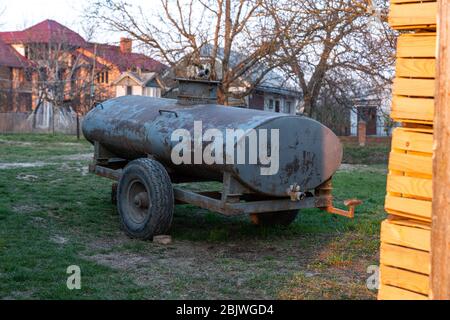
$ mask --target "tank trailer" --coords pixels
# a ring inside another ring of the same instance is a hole
[[[346,200],[347,211],[333,207],[332,178],[342,163],[343,149],[337,136],[321,123],[306,117],[217,105],[215,101],[216,83],[209,81],[179,79],[179,99],[168,99],[137,96],[127,96],[113,99],[99,104],[86,115],[82,125],[83,134],[95,147],[94,161],[90,166],[90,172],[116,181],[112,187],[113,200],[117,207],[123,229],[130,237],[145,240],[167,233],[171,227],[175,204],[189,204],[228,216],[249,215],[255,225],[288,225],[294,221],[301,209],[315,208],[350,218],[354,217],[355,207],[362,203],[357,200]],[[183,185],[190,182],[218,181],[222,183],[222,191],[196,192]]]

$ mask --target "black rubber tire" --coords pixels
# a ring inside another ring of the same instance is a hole
[[[174,196],[172,184],[169,175],[163,166],[157,161],[150,159],[138,159],[128,164],[124,170],[118,186],[117,197],[117,206],[120,217],[122,228],[130,238],[144,240],[151,240],[154,236],[167,234],[171,226],[174,212]],[[146,205],[142,205],[138,206],[135,202],[136,197],[143,194],[148,196],[146,198]],[[139,193],[133,193],[133,190],[139,190]]]
[[[251,219],[252,223],[258,226],[262,226],[266,227],[271,226],[288,226],[294,222],[299,214],[299,210],[289,210],[291,211],[274,212],[251,214]]]

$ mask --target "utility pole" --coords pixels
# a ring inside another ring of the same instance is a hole
[[[431,279],[431,298],[438,300],[450,300],[450,50],[450,0],[439,0],[438,25],[438,50],[436,98],[434,129],[435,148],[433,170],[433,206],[432,229],[432,239],[431,258],[432,262]]]

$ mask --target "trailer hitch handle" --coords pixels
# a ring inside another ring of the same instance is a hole
[[[346,217],[352,219],[354,219],[355,215],[355,208],[363,203],[362,201],[355,199],[350,199],[352,200],[348,200],[344,201],[344,205],[348,207],[348,211],[336,208],[334,206],[330,206],[323,209],[324,210],[331,214],[334,214]]]

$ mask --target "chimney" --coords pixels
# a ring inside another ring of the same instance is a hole
[[[128,38],[121,38],[120,41],[120,49],[122,53],[131,53],[132,51],[132,40]]]

